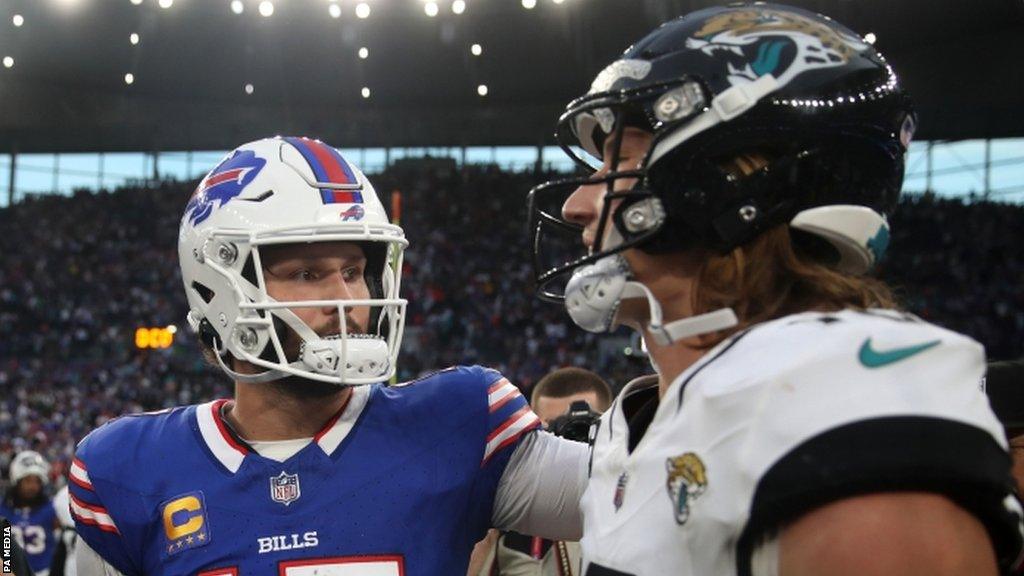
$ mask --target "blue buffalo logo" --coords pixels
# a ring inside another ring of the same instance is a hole
[[[191,224],[198,225],[208,218],[215,208],[220,208],[242,193],[246,186],[252,182],[266,164],[266,159],[257,157],[253,151],[235,151],[231,157],[224,161],[200,182],[186,207],[186,213]]]
[[[353,205],[340,214],[343,222],[348,221],[357,221],[362,220],[365,214],[364,208],[360,205]]]

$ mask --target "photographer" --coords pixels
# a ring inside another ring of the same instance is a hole
[[[559,436],[581,442],[587,442],[590,427],[611,404],[612,394],[609,385],[595,373],[581,368],[568,367],[555,370],[540,380],[533,389],[531,396],[531,406],[548,431]],[[580,551],[578,542],[561,542],[526,536],[513,532],[499,532],[492,529],[486,538],[477,545],[471,557],[468,574],[472,576],[545,576],[549,575],[570,576],[580,574]]]

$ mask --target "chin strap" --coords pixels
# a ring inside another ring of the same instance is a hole
[[[620,323],[619,319],[620,305],[623,300],[645,298],[649,306],[649,319],[646,328],[657,344],[664,346],[680,340],[737,326],[738,320],[732,309],[725,308],[702,314],[664,323],[662,307],[648,287],[634,280],[628,264],[620,253],[597,261],[576,271],[567,283],[565,291],[565,306],[574,322],[583,329],[596,333],[606,333],[615,329]]]
[[[232,378],[237,381],[249,383],[265,383],[285,377],[287,373],[277,370],[269,370],[256,374],[246,374],[235,371],[226,365],[223,359],[224,351],[217,348],[215,343],[214,350],[217,361],[221,369]]]
[[[729,328],[738,325],[738,320],[732,308],[723,308],[710,312],[677,320],[665,324],[660,304],[647,286],[635,281],[628,281],[622,293],[621,299],[644,298],[648,300],[650,320],[645,329],[650,333],[657,344],[664,346],[680,340]]]

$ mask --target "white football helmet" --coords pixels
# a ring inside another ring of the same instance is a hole
[[[394,375],[404,325],[406,300],[399,298],[400,274],[404,250],[408,243],[401,228],[391,222],[367,177],[329,145],[306,138],[279,137],[251,142],[234,150],[200,182],[185,210],[179,233],[180,267],[189,305],[188,323],[215,352],[221,368],[238,381],[265,382],[291,375],[341,385],[359,385],[386,381]],[[260,246],[339,241],[359,243],[368,259],[364,275],[372,298],[360,300],[276,301],[267,294],[260,257]],[[338,307],[339,326],[336,334],[319,335],[291,311],[298,307]],[[368,334],[350,334],[344,310],[359,306],[372,309]],[[287,329],[294,331],[302,341],[296,357],[288,358],[282,344]],[[266,370],[258,374],[240,374],[225,360],[228,355]]]
[[[43,456],[37,452],[29,450],[18,453],[13,459],[10,465],[9,478],[11,486],[17,485],[23,478],[34,475],[39,477],[44,484],[49,484],[49,476],[50,466]]]

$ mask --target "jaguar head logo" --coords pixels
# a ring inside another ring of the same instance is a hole
[[[679,456],[666,459],[667,478],[666,487],[671,501],[676,522],[681,525],[687,521],[690,513],[690,504],[705,492],[708,482],[704,464],[695,453],[688,452]]]
[[[859,38],[806,16],[795,13],[772,10],[734,10],[709,19],[687,42],[688,49],[700,50],[707,55],[726,60],[729,82],[734,85],[753,81],[765,74],[772,74],[783,86],[804,71],[843,65],[859,52],[867,49],[868,45]]]

